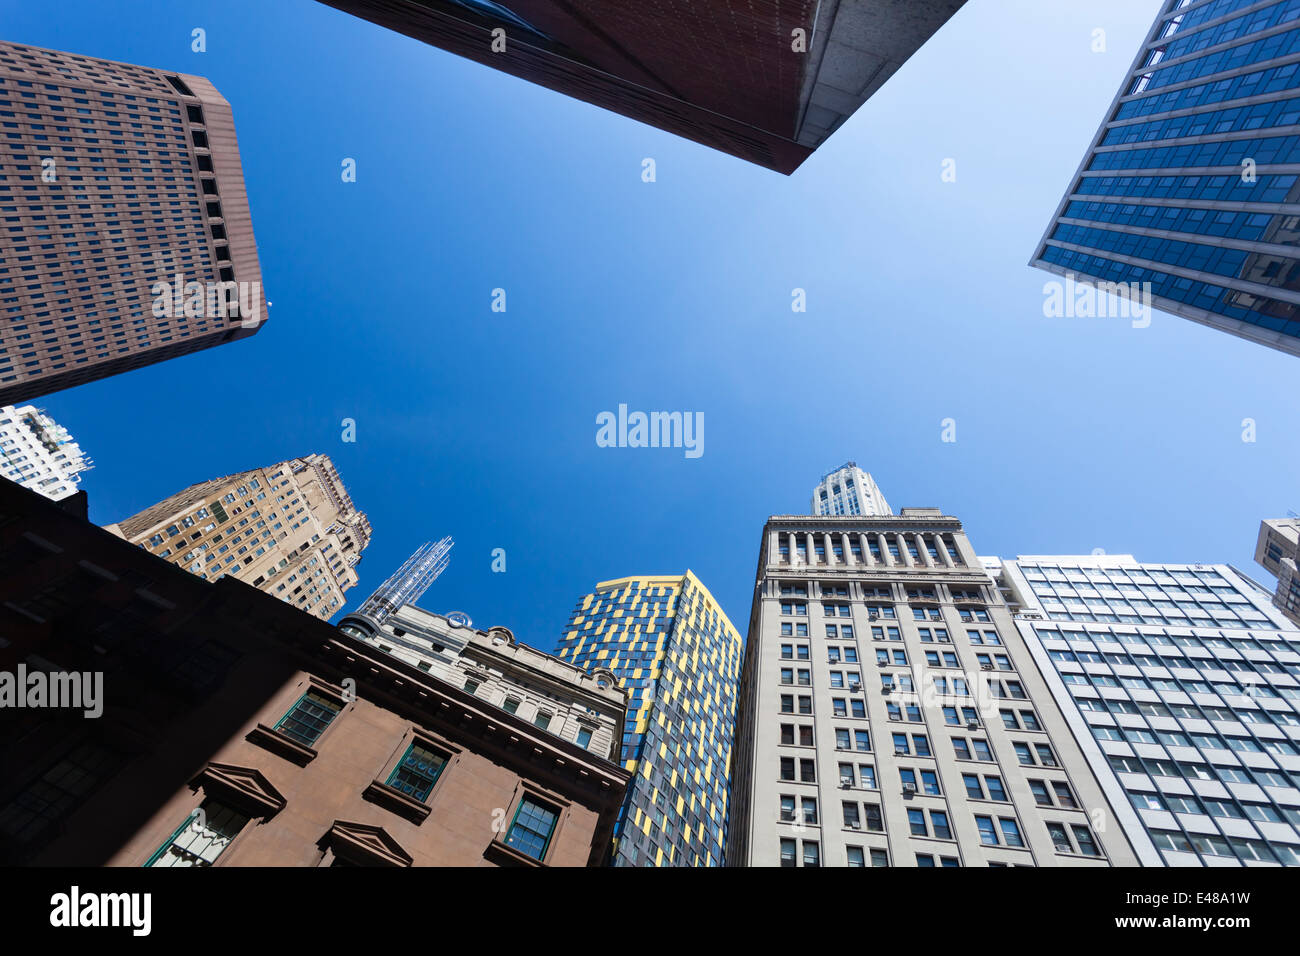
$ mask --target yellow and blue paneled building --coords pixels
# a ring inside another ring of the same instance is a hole
[[[728,785],[738,684],[743,652],[742,638],[706,587],[688,570],[683,576],[637,576],[602,582],[576,605],[557,651],[558,657],[589,670],[611,670],[629,696],[620,760],[634,774],[615,829],[614,866],[722,866],[728,813]]]

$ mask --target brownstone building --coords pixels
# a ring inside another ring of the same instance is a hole
[[[16,403],[153,363],[253,335],[268,317],[231,106],[205,78],[0,41],[0,111],[6,129],[0,144],[0,298],[0,404]]]
[[[94,526],[73,511],[9,482],[0,482],[0,863],[12,865],[221,866],[599,865],[605,860],[629,775],[604,753],[595,753],[229,577],[211,584]],[[537,679],[552,681],[551,690],[617,726],[625,716],[624,693],[591,676],[551,668]],[[503,628],[482,635],[506,650],[516,643]]]
[[[783,173],[791,173],[961,7],[966,0],[668,0],[652,4],[610,0],[320,0],[329,5],[465,57]]]

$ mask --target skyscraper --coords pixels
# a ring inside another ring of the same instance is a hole
[[[1300,635],[1268,602],[1267,596],[1227,565],[1141,564],[1129,555],[1025,556],[1000,564],[999,583],[1017,614],[1016,625],[1143,865],[1182,866],[1300,865]]]
[[[148,509],[106,528],[153,553],[211,581],[229,574],[327,621],[344,604],[344,593],[358,582],[355,566],[370,541],[371,529],[365,514],[356,509],[328,455],[314,454],[192,485]]]
[[[855,462],[850,461],[823,477],[813,492],[811,507],[813,515],[862,515],[866,516],[891,515],[892,511],[872,476],[859,468]]]
[[[76,493],[80,473],[93,467],[92,463],[66,430],[41,410],[29,405],[18,408],[11,406],[0,407],[0,474],[53,500],[61,500]]]
[[[897,516],[772,516],[763,528],[737,715],[728,866],[1070,866],[1133,865],[1135,856],[989,576],[982,570],[958,519],[931,508],[906,508]]]
[[[204,78],[0,41],[0,159],[7,173],[0,181],[0,335],[0,402],[17,402],[255,334],[266,316],[258,257],[230,106]]]
[[[633,774],[626,800],[615,827],[614,866],[712,866],[723,865],[728,814],[728,788],[737,682],[743,650],[740,635],[705,586],[688,570],[683,576],[634,576],[600,583],[575,606],[557,655],[590,671],[609,671],[629,695],[628,712],[622,735],[621,762]]]
[[[784,173],[791,173],[965,3],[961,0],[765,0],[748,3],[724,0],[638,4],[614,0],[589,0],[578,6],[559,0],[321,0],[331,6],[489,66]]]
[[[1297,567],[1300,562],[1300,518],[1292,517],[1285,519],[1269,519],[1261,522],[1254,559],[1276,577],[1277,585],[1272,602],[1292,623],[1300,625],[1300,571]]]
[[[1300,356],[1300,260],[1295,251],[1300,234],[1300,145],[1294,131],[1300,123],[1300,20],[1292,3],[1249,0],[1166,1],[1030,264],[1054,273],[1104,283],[1149,283],[1153,305],[1166,312]]]

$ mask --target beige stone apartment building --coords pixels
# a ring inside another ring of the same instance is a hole
[[[326,621],[344,605],[344,593],[358,583],[355,567],[371,538],[371,529],[365,514],[357,510],[328,455],[314,454],[196,484],[107,529],[209,581],[230,575]]]

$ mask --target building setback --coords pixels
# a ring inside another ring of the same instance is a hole
[[[1294,624],[1300,625],[1300,571],[1297,567],[1300,562],[1300,518],[1291,517],[1286,519],[1268,519],[1261,523],[1254,559],[1277,578],[1277,584],[1272,603]]]
[[[18,408],[11,406],[0,407],[0,475],[56,501],[77,494],[80,473],[94,466],[68,432],[40,409],[29,405]]]
[[[255,334],[267,317],[256,246],[230,106],[205,78],[0,41],[0,180],[0,403],[14,403]],[[160,282],[176,286],[181,287],[164,296]]]
[[[1104,283],[1149,283],[1153,304],[1164,311],[1294,355],[1300,355],[1300,258],[1296,254],[1300,217],[1300,23],[1294,3],[1245,0],[1167,0],[1030,263],[1051,273]]]
[[[596,674],[610,674],[629,695],[629,709],[622,729],[620,759],[633,778],[615,828],[614,866],[718,866],[724,863],[728,817],[728,789],[737,682],[743,650],[740,636],[706,587],[689,570],[682,576],[637,576],[602,582],[577,604],[559,644],[558,656]]]
[[[1300,635],[1269,605],[1266,594],[1227,565],[1141,564],[1130,555],[1098,556],[1025,556],[1000,564],[999,583],[1017,611],[1017,625],[1090,764],[1117,811],[1117,817],[1143,865],[1198,866],[1300,865]]]
[[[227,576],[214,584],[184,572],[16,485],[0,481],[0,672],[102,672],[102,715],[84,720],[80,709],[5,708],[6,732],[0,740],[0,861],[8,865],[129,866],[592,866],[604,862],[629,773],[599,755]],[[622,693],[543,661],[536,679],[591,701],[612,724],[622,718]],[[527,671],[536,658],[493,629],[487,641],[518,670]]]
[[[786,174],[792,172],[964,4],[964,0],[861,0],[699,0],[691,3],[631,4],[618,0],[588,0],[579,6],[559,0],[321,0],[328,5],[467,58]]]
[[[314,454],[196,484],[121,522],[107,526],[109,530],[208,581],[231,575],[327,621],[343,606],[345,592],[357,583],[356,565],[371,538],[371,527],[364,513],[357,511],[329,456]]]
[[[908,508],[896,516],[772,516],[763,529],[737,717],[728,866],[1071,866],[1132,865],[1137,861],[994,585],[980,565],[957,519],[932,508]]]

